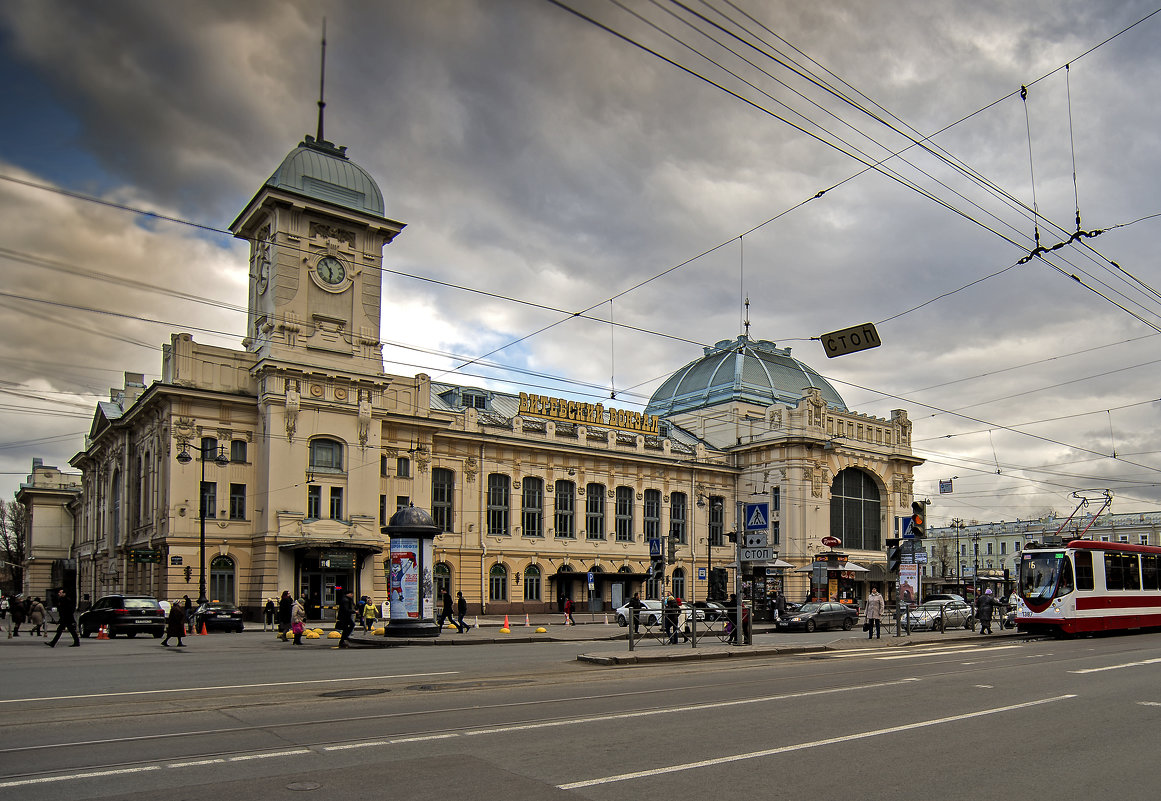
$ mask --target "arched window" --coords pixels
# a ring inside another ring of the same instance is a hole
[[[494,536],[507,536],[509,532],[510,500],[510,479],[508,475],[492,473],[488,477],[487,514],[487,534]]]
[[[435,524],[441,531],[448,532],[453,531],[453,521],[454,473],[450,470],[442,468],[433,468],[432,473],[432,504],[431,513]]]
[[[881,516],[880,493],[875,481],[868,473],[856,468],[846,468],[836,475],[831,486],[831,535],[841,539],[844,549],[881,550],[883,546]]]
[[[683,569],[679,568],[675,568],[672,573],[671,586],[673,595],[679,598],[685,599],[686,592],[685,581],[685,574]]]
[[[524,477],[522,484],[522,526],[521,535],[527,537],[543,537],[543,525],[544,485],[543,479],[536,477]]]
[[[447,563],[442,562],[434,564],[432,572],[436,599],[441,598],[444,591],[451,592],[451,572],[450,567]]]
[[[213,558],[210,564],[209,585],[209,600],[218,601],[225,603],[235,603],[235,561],[229,556],[220,555]]]
[[[605,487],[601,484],[591,483],[586,486],[586,540],[603,540],[605,536]]]
[[[633,542],[633,526],[634,500],[632,487],[620,486],[615,489],[615,539],[619,542]]]
[[[109,531],[113,547],[117,547],[120,543],[121,537],[122,483],[122,475],[120,470],[115,470],[110,483],[109,524]]]
[[[309,465],[312,470],[331,471],[343,471],[343,444],[336,440],[324,438],[317,438],[310,441]]]
[[[508,577],[507,568],[501,564],[494,564],[489,571],[489,601],[506,601],[508,598]]]
[[[542,586],[541,571],[538,566],[533,565],[526,568],[524,572],[524,601],[542,601]]]

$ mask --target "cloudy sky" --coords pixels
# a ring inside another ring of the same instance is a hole
[[[349,3],[229,2],[20,2],[0,4],[0,446],[0,495],[9,498],[37,456],[62,467],[82,447],[94,404],[130,370],[158,380],[162,346],[175,331],[238,348],[245,324],[247,247],[223,230],[289,151],[316,127],[321,27],[326,16],[326,135],[379,180],[389,216],[409,226],[385,252],[383,335],[390,372],[588,399],[615,397],[620,408],[639,408],[666,375],[701,355],[703,346],[741,334],[747,297],[751,336],[776,342],[826,375],[853,410],[882,418],[905,408],[915,422],[918,494],[932,498],[932,522],[1029,518],[1074,508],[1073,491],[1113,490],[1117,513],[1161,509],[1161,295],[1161,146],[1161,15],[1151,2],[770,2],[755,0],[521,0]],[[814,336],[868,321],[877,323],[883,347],[830,360]],[[1069,241],[1078,207],[1086,236],[1020,264],[1033,248]],[[939,495],[938,481],[954,477],[954,494]]]

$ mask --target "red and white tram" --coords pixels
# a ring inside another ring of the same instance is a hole
[[[1085,540],[1074,540],[1055,547],[1030,543],[1022,552],[1020,560],[1016,622],[1019,631],[1068,635],[1081,633],[1161,627],[1161,547]]]

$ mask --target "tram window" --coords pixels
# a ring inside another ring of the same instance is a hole
[[[1073,583],[1073,572],[1071,562],[1066,558],[1062,560],[1060,580],[1056,592],[1057,597],[1073,592],[1074,588]]]
[[[1074,554],[1075,564],[1075,577],[1077,590],[1083,591],[1087,590],[1090,591],[1095,589],[1095,585],[1092,556],[1090,551],[1079,550]]]
[[[1161,589],[1158,560],[1158,556],[1154,554],[1146,554],[1141,556],[1142,568],[1142,589],[1147,590],[1156,590]]]
[[[1106,590],[1139,590],[1141,585],[1139,563],[1136,554],[1127,554],[1105,553]]]

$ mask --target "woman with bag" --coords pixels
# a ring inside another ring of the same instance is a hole
[[[294,601],[291,611],[291,619],[290,628],[293,633],[293,643],[296,645],[302,645],[301,637],[305,629],[305,603],[303,599],[299,598]]]
[[[176,601],[171,605],[167,620],[164,638],[161,643],[162,646],[168,647],[170,637],[177,637],[177,647],[184,647],[182,639],[186,632],[187,617],[183,607],[183,600]]]
[[[881,632],[881,619],[885,609],[885,602],[877,588],[872,588],[866,604],[865,613],[866,621],[864,625],[864,629],[868,634],[868,639],[875,638],[880,638]]]

